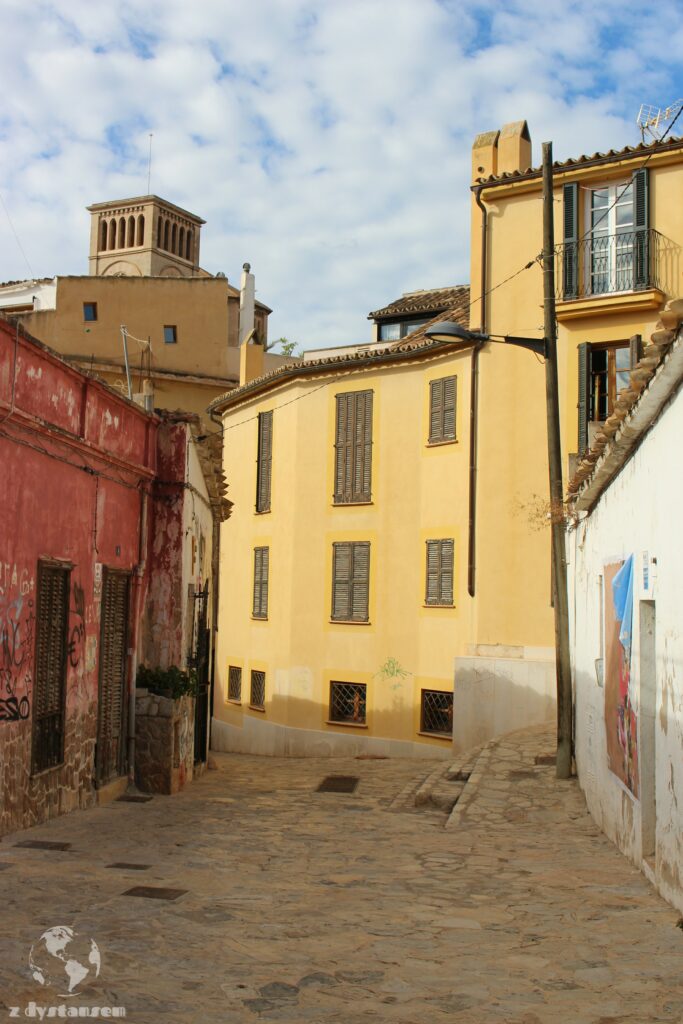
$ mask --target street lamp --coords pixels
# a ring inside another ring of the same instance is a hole
[[[569,629],[566,556],[564,530],[562,473],[557,363],[554,268],[553,199],[552,172],[552,145],[546,142],[543,147],[544,246],[543,250],[544,298],[544,339],[536,339],[505,335],[492,336],[486,333],[472,331],[453,321],[438,322],[424,331],[429,340],[450,342],[463,347],[491,342],[498,342],[528,349],[543,357],[545,363],[547,430],[551,531],[552,535],[553,595],[555,628],[557,700],[557,748],[556,773],[558,778],[569,778],[571,774],[573,715],[571,674],[569,651]]]

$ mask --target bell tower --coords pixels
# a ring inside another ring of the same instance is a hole
[[[125,276],[186,277],[205,276],[199,267],[201,226],[206,222],[201,218],[154,195],[93,204],[87,208],[91,215],[89,274],[96,276]]]

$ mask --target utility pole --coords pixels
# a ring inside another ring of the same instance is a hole
[[[555,272],[552,143],[543,143],[543,270],[544,292],[544,332],[547,349],[545,363],[546,381],[547,425],[552,551],[554,615],[555,621],[557,700],[557,748],[556,777],[564,780],[571,777],[573,709],[571,672],[569,648],[569,627],[565,536],[558,380],[555,296]]]

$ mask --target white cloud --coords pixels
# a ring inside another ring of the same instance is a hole
[[[254,265],[260,297],[274,308],[272,331],[310,346],[368,339],[367,312],[407,290],[468,280],[470,146],[475,133],[526,116],[536,145],[553,138],[557,159],[638,141],[634,118],[641,101],[665,104],[682,93],[677,0],[666,0],[654,10],[629,0],[543,0],[474,0],[317,0],[194,0],[124,0],[116,6],[77,0],[28,5],[5,0],[0,62],[4,101],[0,116],[0,187],[35,274],[86,272],[89,227],[85,204],[146,191],[148,132],[154,132],[153,190],[205,217],[202,264],[236,279],[245,259]],[[0,280],[26,274],[20,252],[0,210]]]

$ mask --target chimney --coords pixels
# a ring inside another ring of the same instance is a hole
[[[523,172],[531,167],[532,161],[530,136],[526,120],[505,124],[500,132],[498,143],[498,174],[517,172]]]
[[[474,140],[472,152],[472,178],[474,182],[480,178],[485,178],[498,173],[498,149],[499,131],[490,131],[479,134]]]
[[[240,347],[240,376],[239,383],[241,387],[264,374],[264,348],[257,338],[253,328]]]
[[[240,294],[239,325],[239,343],[241,347],[245,340],[255,327],[255,279],[249,263],[244,263],[241,277]]]

